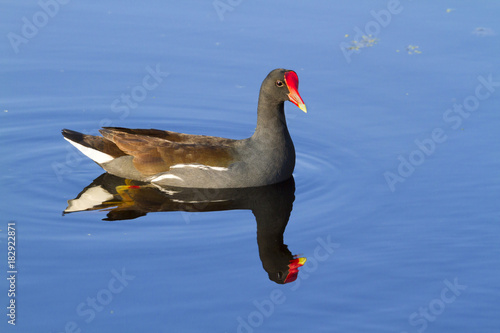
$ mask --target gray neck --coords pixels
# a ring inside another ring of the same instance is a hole
[[[252,137],[255,140],[259,140],[279,142],[289,137],[289,133],[288,133],[284,111],[284,104],[283,100],[278,102],[268,97],[267,94],[261,92],[259,99],[257,117],[257,125],[256,130]]]

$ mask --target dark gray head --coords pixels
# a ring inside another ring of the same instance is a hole
[[[281,69],[276,69],[270,72],[263,82],[261,89],[261,94],[265,94],[267,99],[279,103],[286,101],[292,102],[305,112],[307,112],[306,106],[298,92],[298,77],[295,71],[279,68]]]

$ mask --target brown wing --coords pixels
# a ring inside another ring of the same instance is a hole
[[[202,136],[189,135],[172,132],[153,130],[126,130],[110,128],[106,128],[100,131],[105,138],[115,143],[118,148],[127,154],[134,157],[133,162],[135,167],[142,173],[146,175],[153,175],[162,172],[169,171],[171,166],[178,164],[200,164],[217,167],[227,167],[236,160],[235,152],[230,143],[234,140]],[[166,138],[177,139],[178,142],[172,141]],[[144,135],[146,132],[150,134],[153,133],[157,135]]]
[[[173,142],[186,143],[215,145],[220,144],[227,144],[236,140],[218,137],[199,135],[185,134],[181,133],[162,130],[152,129],[133,129],[118,127],[104,127],[105,130],[109,130],[115,133],[125,133],[158,138],[167,140]]]

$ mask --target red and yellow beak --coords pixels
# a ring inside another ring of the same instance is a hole
[[[289,89],[289,93],[288,96],[290,101],[296,105],[303,111],[307,114],[307,110],[305,105],[301,97],[298,92],[298,78],[297,74],[293,71],[289,71],[284,74],[285,83]]]
[[[307,259],[305,258],[295,258],[291,260],[290,259],[289,269],[289,273],[286,278],[284,282],[285,284],[296,280],[298,275],[298,268],[302,266],[303,266]]]

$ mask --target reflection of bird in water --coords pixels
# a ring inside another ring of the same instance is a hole
[[[286,181],[276,184],[260,187],[232,189],[207,189],[162,187],[155,185],[131,181],[105,173],[96,179],[88,186],[81,191],[77,198],[68,201],[68,206],[64,212],[65,214],[79,211],[94,210],[103,210],[108,211],[106,220],[110,221],[117,220],[134,219],[152,212],[178,211],[195,212],[220,211],[238,209],[248,209],[252,211],[256,219],[257,225],[257,238],[260,259],[271,280],[277,283],[288,283],[296,280],[299,267],[305,263],[306,259],[293,256],[283,241],[283,234],[288,223],[294,200],[295,185],[293,177]]]

